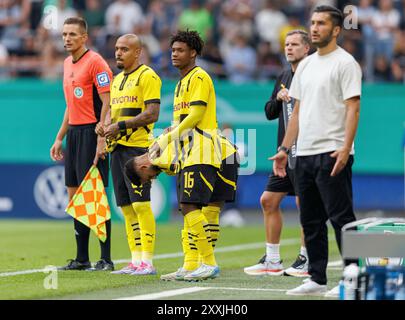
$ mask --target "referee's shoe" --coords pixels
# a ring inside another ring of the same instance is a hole
[[[90,261],[82,262],[79,261],[74,259],[71,259],[67,261],[69,262],[66,266],[60,267],[59,267],[56,269],[60,271],[77,270],[85,270],[92,267]]]
[[[100,259],[94,266],[94,267],[87,268],[86,271],[114,271],[114,264],[112,261],[108,261],[104,259]]]

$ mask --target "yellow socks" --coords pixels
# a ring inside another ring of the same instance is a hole
[[[220,233],[219,224],[220,207],[214,206],[207,206],[202,208],[202,212],[207,220],[211,237],[211,243],[213,248],[215,248],[216,243],[219,237],[219,231]]]
[[[130,205],[121,207],[125,220],[125,225],[127,237],[129,248],[131,252],[132,262],[134,265],[138,265],[141,263],[142,255],[141,241],[139,224],[138,222],[138,218],[135,212]]]
[[[184,229],[181,231],[182,245],[184,256],[184,260],[183,269],[190,271],[193,270],[197,269],[199,265],[198,260],[198,256],[199,258],[197,247],[190,233],[189,232],[186,217],[184,217]]]
[[[185,215],[185,219],[190,233],[197,247],[200,257],[201,255],[202,263],[213,266],[217,265],[214,254],[212,245],[209,241],[210,236],[209,231],[205,231],[209,228],[204,228],[205,225],[207,225],[207,221],[203,214],[201,210],[194,210]]]
[[[138,218],[140,230],[140,234],[142,249],[142,261],[146,262],[152,265],[152,260],[153,258],[155,241],[156,227],[155,219],[152,212],[151,207],[150,201],[145,202],[136,202],[132,203],[132,207],[136,213]]]

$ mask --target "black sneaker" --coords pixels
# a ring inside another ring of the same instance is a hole
[[[85,270],[91,267],[91,265],[90,261],[82,262],[80,262],[74,259],[70,259],[68,264],[67,265],[62,267],[58,267],[57,270],[63,271],[70,270]]]
[[[264,264],[266,261],[267,256],[265,253],[264,255],[258,262],[258,264]],[[284,260],[280,260],[277,262],[275,263],[280,263],[280,265],[283,261]]]
[[[100,259],[94,266],[87,269],[85,270],[87,271],[113,271],[114,269],[114,265],[112,261],[108,261],[103,259]]]
[[[264,255],[258,262],[258,264],[264,264],[264,263],[266,260],[267,255],[265,253]]]
[[[308,261],[306,257],[300,254],[297,257],[296,261],[292,264],[290,268],[286,269],[284,272],[285,275],[297,277],[309,277],[308,268]]]

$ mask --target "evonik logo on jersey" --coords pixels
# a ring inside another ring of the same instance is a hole
[[[114,104],[131,103],[138,102],[138,96],[120,96],[122,97],[118,97],[112,98],[111,103],[111,104],[116,105]]]

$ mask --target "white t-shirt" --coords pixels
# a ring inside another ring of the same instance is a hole
[[[294,98],[300,100],[299,115],[299,130],[297,142],[297,156],[303,156],[319,154],[334,151],[344,146],[345,130],[346,108],[344,100],[361,95],[361,80],[362,74],[360,66],[351,55],[339,46],[337,49],[326,55],[320,56],[317,51],[300,62],[296,71],[289,90],[289,95]],[[354,154],[354,146],[352,146],[351,154]]]

